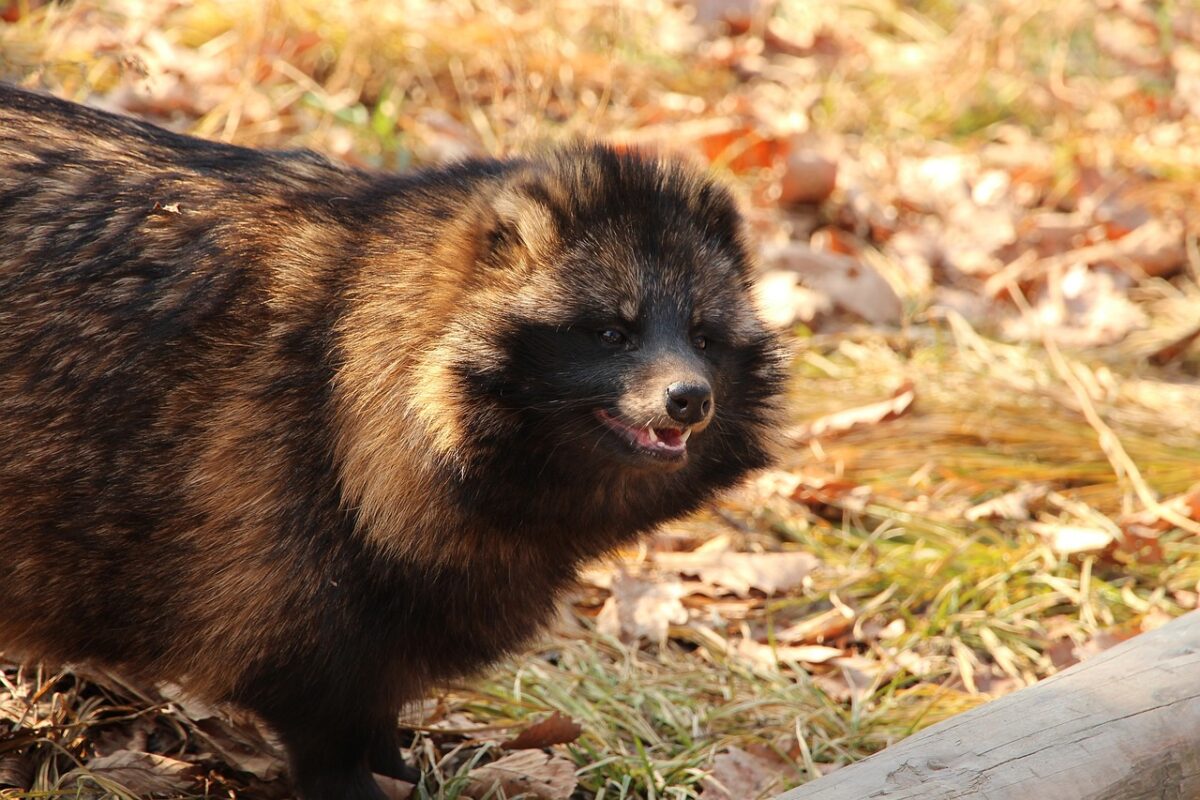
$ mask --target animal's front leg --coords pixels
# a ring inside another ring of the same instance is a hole
[[[292,781],[298,797],[302,800],[387,800],[387,796],[379,786],[372,773],[369,756],[370,732],[364,728],[353,729],[345,724],[330,724],[330,720],[312,719],[304,729],[279,729],[287,751]]]
[[[379,774],[416,784],[421,778],[422,772],[405,761],[401,753],[400,734],[393,715],[391,719],[378,724],[369,745],[368,762],[371,770]]]

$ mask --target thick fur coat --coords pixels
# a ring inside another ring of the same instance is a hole
[[[750,305],[751,266],[737,210],[725,190],[688,168],[598,146],[578,146],[527,159],[476,161],[402,176],[339,168],[311,152],[257,152],[182,136],[140,122],[0,85],[0,646],[31,659],[97,662],[145,679],[174,679],[199,696],[249,707],[276,728],[287,746],[294,779],[304,800],[379,798],[369,771],[405,775],[395,743],[397,710],[435,681],[474,671],[530,640],[580,563],[688,511],[768,460],[765,443],[782,377],[780,348]]]

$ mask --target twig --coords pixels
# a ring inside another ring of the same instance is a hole
[[[1055,371],[1072,392],[1085,419],[1097,434],[1099,444],[1119,480],[1127,479],[1134,492],[1145,508],[1160,518],[1183,530],[1200,535],[1200,525],[1159,502],[1153,491],[1145,481],[1137,465],[1130,457],[1116,434],[1097,411],[1086,388],[1079,379],[1047,332],[1043,332],[1043,344]],[[1010,281],[1008,288],[1010,295],[1023,314],[1032,314],[1032,309],[1020,288]]]
[[[1155,515],[1190,533],[1200,534],[1200,525],[1158,501],[1153,491],[1145,481],[1135,463],[1129,456],[1115,433],[1099,415],[1086,389],[1049,336],[1043,336],[1043,342],[1055,371],[1072,391],[1087,422],[1097,432],[1099,445],[1111,464],[1118,478],[1126,478],[1142,504]]]

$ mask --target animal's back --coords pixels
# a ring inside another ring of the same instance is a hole
[[[311,197],[332,179],[353,186],[354,178],[314,156],[259,153],[170,134],[147,125],[0,86],[0,456],[0,544],[9,568],[0,584],[0,629],[5,645],[58,659],[92,659],[158,666],[177,656],[189,632],[236,627],[237,620],[217,621],[226,597],[250,576],[265,577],[253,520],[228,518],[237,496],[258,491],[260,505],[286,517],[296,503],[260,477],[287,472],[317,480],[330,452],[321,442],[332,367],[323,355],[337,281],[271,273],[272,253],[289,240],[271,226],[287,226],[301,240],[313,227]],[[272,310],[280,281],[307,279],[308,314],[280,315]]]
[[[367,257],[388,270],[390,309],[405,325],[393,353],[417,353],[446,320],[430,311],[431,281],[453,293],[454,257],[434,261],[446,220],[470,205],[462,199],[501,168],[494,162],[405,177],[373,176],[334,166],[312,153],[254,151],[212,143],[0,85],[0,528],[0,547],[10,568],[0,581],[0,643],[21,653],[61,661],[93,660],[159,678],[187,675],[190,688],[212,698],[236,696],[258,672],[275,677],[303,661],[316,643],[354,665],[383,663],[337,641],[373,625],[394,625],[414,635],[435,635],[456,624],[468,627],[461,637],[440,636],[405,656],[397,682],[421,681],[435,657],[448,675],[486,661],[516,641],[516,633],[496,644],[479,640],[502,629],[533,630],[529,608],[548,608],[553,592],[509,600],[527,611],[498,626],[476,611],[475,582],[450,580],[416,564],[384,564],[356,530],[355,509],[344,500],[335,443],[340,356],[339,328]],[[412,492],[426,498],[413,523],[440,533],[459,520],[443,517],[447,503],[423,485]],[[511,570],[480,555],[487,570]],[[537,578],[561,581],[560,568]]]

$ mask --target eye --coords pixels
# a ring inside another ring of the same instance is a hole
[[[601,330],[598,334],[601,341],[604,345],[611,347],[621,346],[627,341],[627,337],[619,330],[610,328]]]
[[[707,337],[701,334],[697,334],[692,337],[692,345],[699,350],[704,350],[708,345],[708,341]]]

